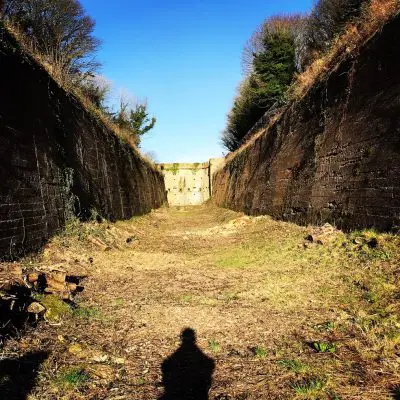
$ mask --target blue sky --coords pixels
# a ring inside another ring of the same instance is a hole
[[[278,1],[264,0],[186,0],[148,0],[142,1],[128,0],[101,1],[97,0],[81,0],[82,5],[96,21],[96,35],[104,42],[98,56],[103,65],[102,72],[112,83],[116,93],[124,91],[140,99],[147,98],[150,111],[157,117],[157,124],[142,141],[142,152],[153,151],[158,162],[201,162],[220,155],[225,151],[220,143],[220,134],[225,125],[226,115],[230,108],[239,82],[242,78],[241,57],[243,46],[256,28],[267,17],[278,13],[307,12],[312,6],[314,0],[282,0]]]

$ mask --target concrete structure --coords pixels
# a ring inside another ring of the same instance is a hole
[[[209,162],[201,163],[170,163],[158,164],[158,168],[163,172],[169,205],[175,206],[200,205],[204,203],[210,198],[212,189],[212,176],[224,163],[224,159],[210,159]]]

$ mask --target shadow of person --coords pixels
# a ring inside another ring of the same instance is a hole
[[[26,400],[35,385],[36,378],[40,364],[44,362],[48,357],[48,352],[31,352],[17,359],[5,359],[0,361],[0,400]]]
[[[207,400],[212,381],[212,375],[215,368],[215,364],[214,360],[203,353],[196,344],[196,338],[194,329],[186,328],[181,332],[181,345],[172,355],[165,359],[161,366],[162,374],[162,383],[164,387],[164,395],[159,398],[159,400]]]

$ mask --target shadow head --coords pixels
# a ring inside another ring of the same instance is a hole
[[[188,344],[191,343],[195,343],[196,341],[196,334],[194,330],[190,328],[186,328],[182,331],[181,336],[182,343]]]

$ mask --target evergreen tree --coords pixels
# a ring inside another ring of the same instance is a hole
[[[280,104],[284,101],[286,91],[291,82],[296,71],[295,64],[295,39],[302,19],[298,16],[290,17],[274,17],[267,20],[252,36],[244,50],[244,65],[247,75],[239,88],[239,92],[234,101],[233,106],[228,116],[227,126],[222,135],[222,144],[230,151],[236,150],[242,143],[249,131],[260,118],[272,107]]]

